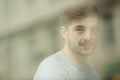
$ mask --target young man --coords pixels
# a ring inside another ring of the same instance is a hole
[[[42,63],[40,64],[38,69],[35,75],[34,80],[99,80],[99,78],[95,70],[91,65],[87,64],[86,60],[87,56],[91,55],[91,54],[95,47],[97,40],[99,29],[99,13],[96,7],[89,3],[85,2],[80,3],[78,2],[66,8],[63,14],[63,23],[60,31],[63,38],[65,39],[65,43],[64,48],[51,56],[42,61]]]

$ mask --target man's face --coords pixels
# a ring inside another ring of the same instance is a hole
[[[88,16],[90,17],[86,17],[81,19],[73,20],[69,27],[68,28],[68,29],[65,28],[66,33],[64,37],[66,41],[66,44],[71,52],[75,54],[79,54],[81,56],[86,56],[90,55],[93,50],[95,47],[98,35],[99,29],[98,31],[99,26],[98,28],[99,24],[98,17],[96,16]]]

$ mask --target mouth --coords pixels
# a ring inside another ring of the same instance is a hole
[[[88,44],[81,44],[80,46],[84,48],[85,49],[90,49],[92,46]]]
[[[81,46],[84,47],[86,49],[90,49],[91,47],[92,46],[88,46],[84,45],[86,46]]]

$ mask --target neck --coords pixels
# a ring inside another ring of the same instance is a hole
[[[86,56],[82,56],[78,54],[72,52],[68,47],[64,46],[64,48],[62,49],[65,55],[71,60],[79,64],[83,64],[86,63]]]

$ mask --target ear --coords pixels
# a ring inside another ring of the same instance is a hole
[[[63,26],[61,26],[60,31],[61,34],[64,39],[67,39],[67,35],[68,35],[67,29]]]

